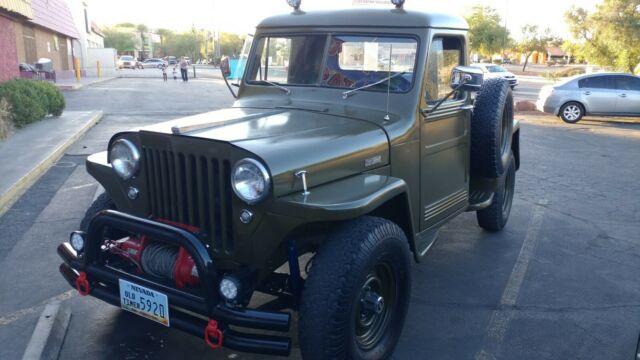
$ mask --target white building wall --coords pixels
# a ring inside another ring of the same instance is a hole
[[[102,38],[91,30],[91,7],[90,9],[91,0],[67,0],[67,4],[79,33],[79,38],[77,41],[73,41],[74,55],[80,59],[81,68],[84,69],[93,66],[91,61],[88,61],[88,54],[87,49],[91,48],[104,47],[104,42]]]
[[[100,62],[101,74],[102,77],[112,76],[116,76],[116,71],[117,51],[113,48],[88,48],[85,68],[86,72],[86,76],[93,77],[97,76],[97,63]]]

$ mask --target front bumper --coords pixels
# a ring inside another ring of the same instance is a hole
[[[253,329],[287,332],[290,326],[290,317],[288,313],[235,308],[226,305],[217,294],[218,276],[212,260],[202,242],[193,234],[180,228],[114,211],[107,210],[100,213],[92,220],[87,236],[83,253],[80,257],[67,241],[58,246],[58,253],[64,261],[60,266],[60,272],[70,285],[75,288],[81,273],[86,274],[89,284],[88,294],[115,306],[120,306],[119,279],[123,279],[163,293],[167,296],[171,310],[171,326],[204,339],[208,320],[216,320],[223,335],[223,346],[234,350],[264,354],[288,356],[291,346],[289,337],[252,334],[243,333],[229,328],[229,325]],[[100,248],[105,227],[146,235],[160,241],[185,248],[194,259],[201,281],[200,291],[179,290],[105,264],[101,261]]]

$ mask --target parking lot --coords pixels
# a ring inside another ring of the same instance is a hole
[[[640,124],[588,118],[571,126],[554,117],[527,114],[522,117],[521,146],[521,168],[517,174],[515,199],[509,223],[503,233],[491,234],[477,227],[474,213],[465,213],[442,229],[438,241],[423,263],[413,265],[413,286],[409,313],[394,359],[630,359],[635,357],[640,325],[640,181]],[[161,326],[91,298],[76,296],[58,273],[59,259],[54,248],[76,228],[99,186],[85,171],[84,160],[88,154],[105,150],[108,139],[115,132],[230,105],[232,100],[222,80],[197,78],[187,83],[171,80],[165,84],[152,76],[158,69],[146,69],[150,77],[117,79],[65,94],[68,110],[104,110],[105,117],[79,141],[0,219],[0,325],[0,359],[20,358],[44,303],[53,298],[64,299],[71,304],[72,316],[60,359],[263,359],[267,357],[222,350],[210,351],[203,340]],[[300,358],[297,348],[291,357]]]

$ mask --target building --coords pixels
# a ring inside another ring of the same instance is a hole
[[[100,28],[92,20],[92,13],[89,0],[67,0],[75,26],[78,30],[78,41],[74,43],[74,52],[79,57],[81,68],[84,69],[94,64],[87,64],[90,60],[88,53],[89,49],[104,48],[104,34]]]
[[[79,35],[72,18],[69,9],[63,0],[0,0],[0,57],[3,61],[0,65],[0,80],[6,80],[19,75],[17,71],[19,63],[35,63],[42,58],[51,59],[57,78],[73,77],[73,42],[77,40]]]
[[[33,17],[32,9],[29,2],[21,0],[0,0],[0,81],[4,81],[20,75],[18,66],[19,62],[18,58],[17,41],[15,28],[19,26]]]

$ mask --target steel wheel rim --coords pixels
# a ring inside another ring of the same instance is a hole
[[[506,106],[504,107],[502,118],[501,134],[500,141],[500,147],[501,157],[504,157],[507,152],[510,151],[509,146],[509,141],[506,140],[510,137],[510,125],[508,119],[509,119],[508,114],[508,110]]]
[[[571,121],[576,120],[579,116],[581,112],[581,109],[576,105],[569,105],[564,109],[563,114],[564,115],[566,119]]]
[[[390,322],[392,312],[396,302],[396,288],[397,280],[390,265],[385,262],[379,262],[369,273],[360,291],[360,295],[357,301],[355,315],[355,330],[356,340],[359,346],[364,350],[368,350],[376,346],[384,334]],[[365,302],[366,295],[372,292],[380,296],[383,300],[382,310],[378,313],[366,309]]]
[[[507,217],[510,211],[514,190],[512,184],[514,183],[513,178],[513,174],[511,171],[507,171],[505,178],[504,189],[504,197],[502,206],[503,218]]]

